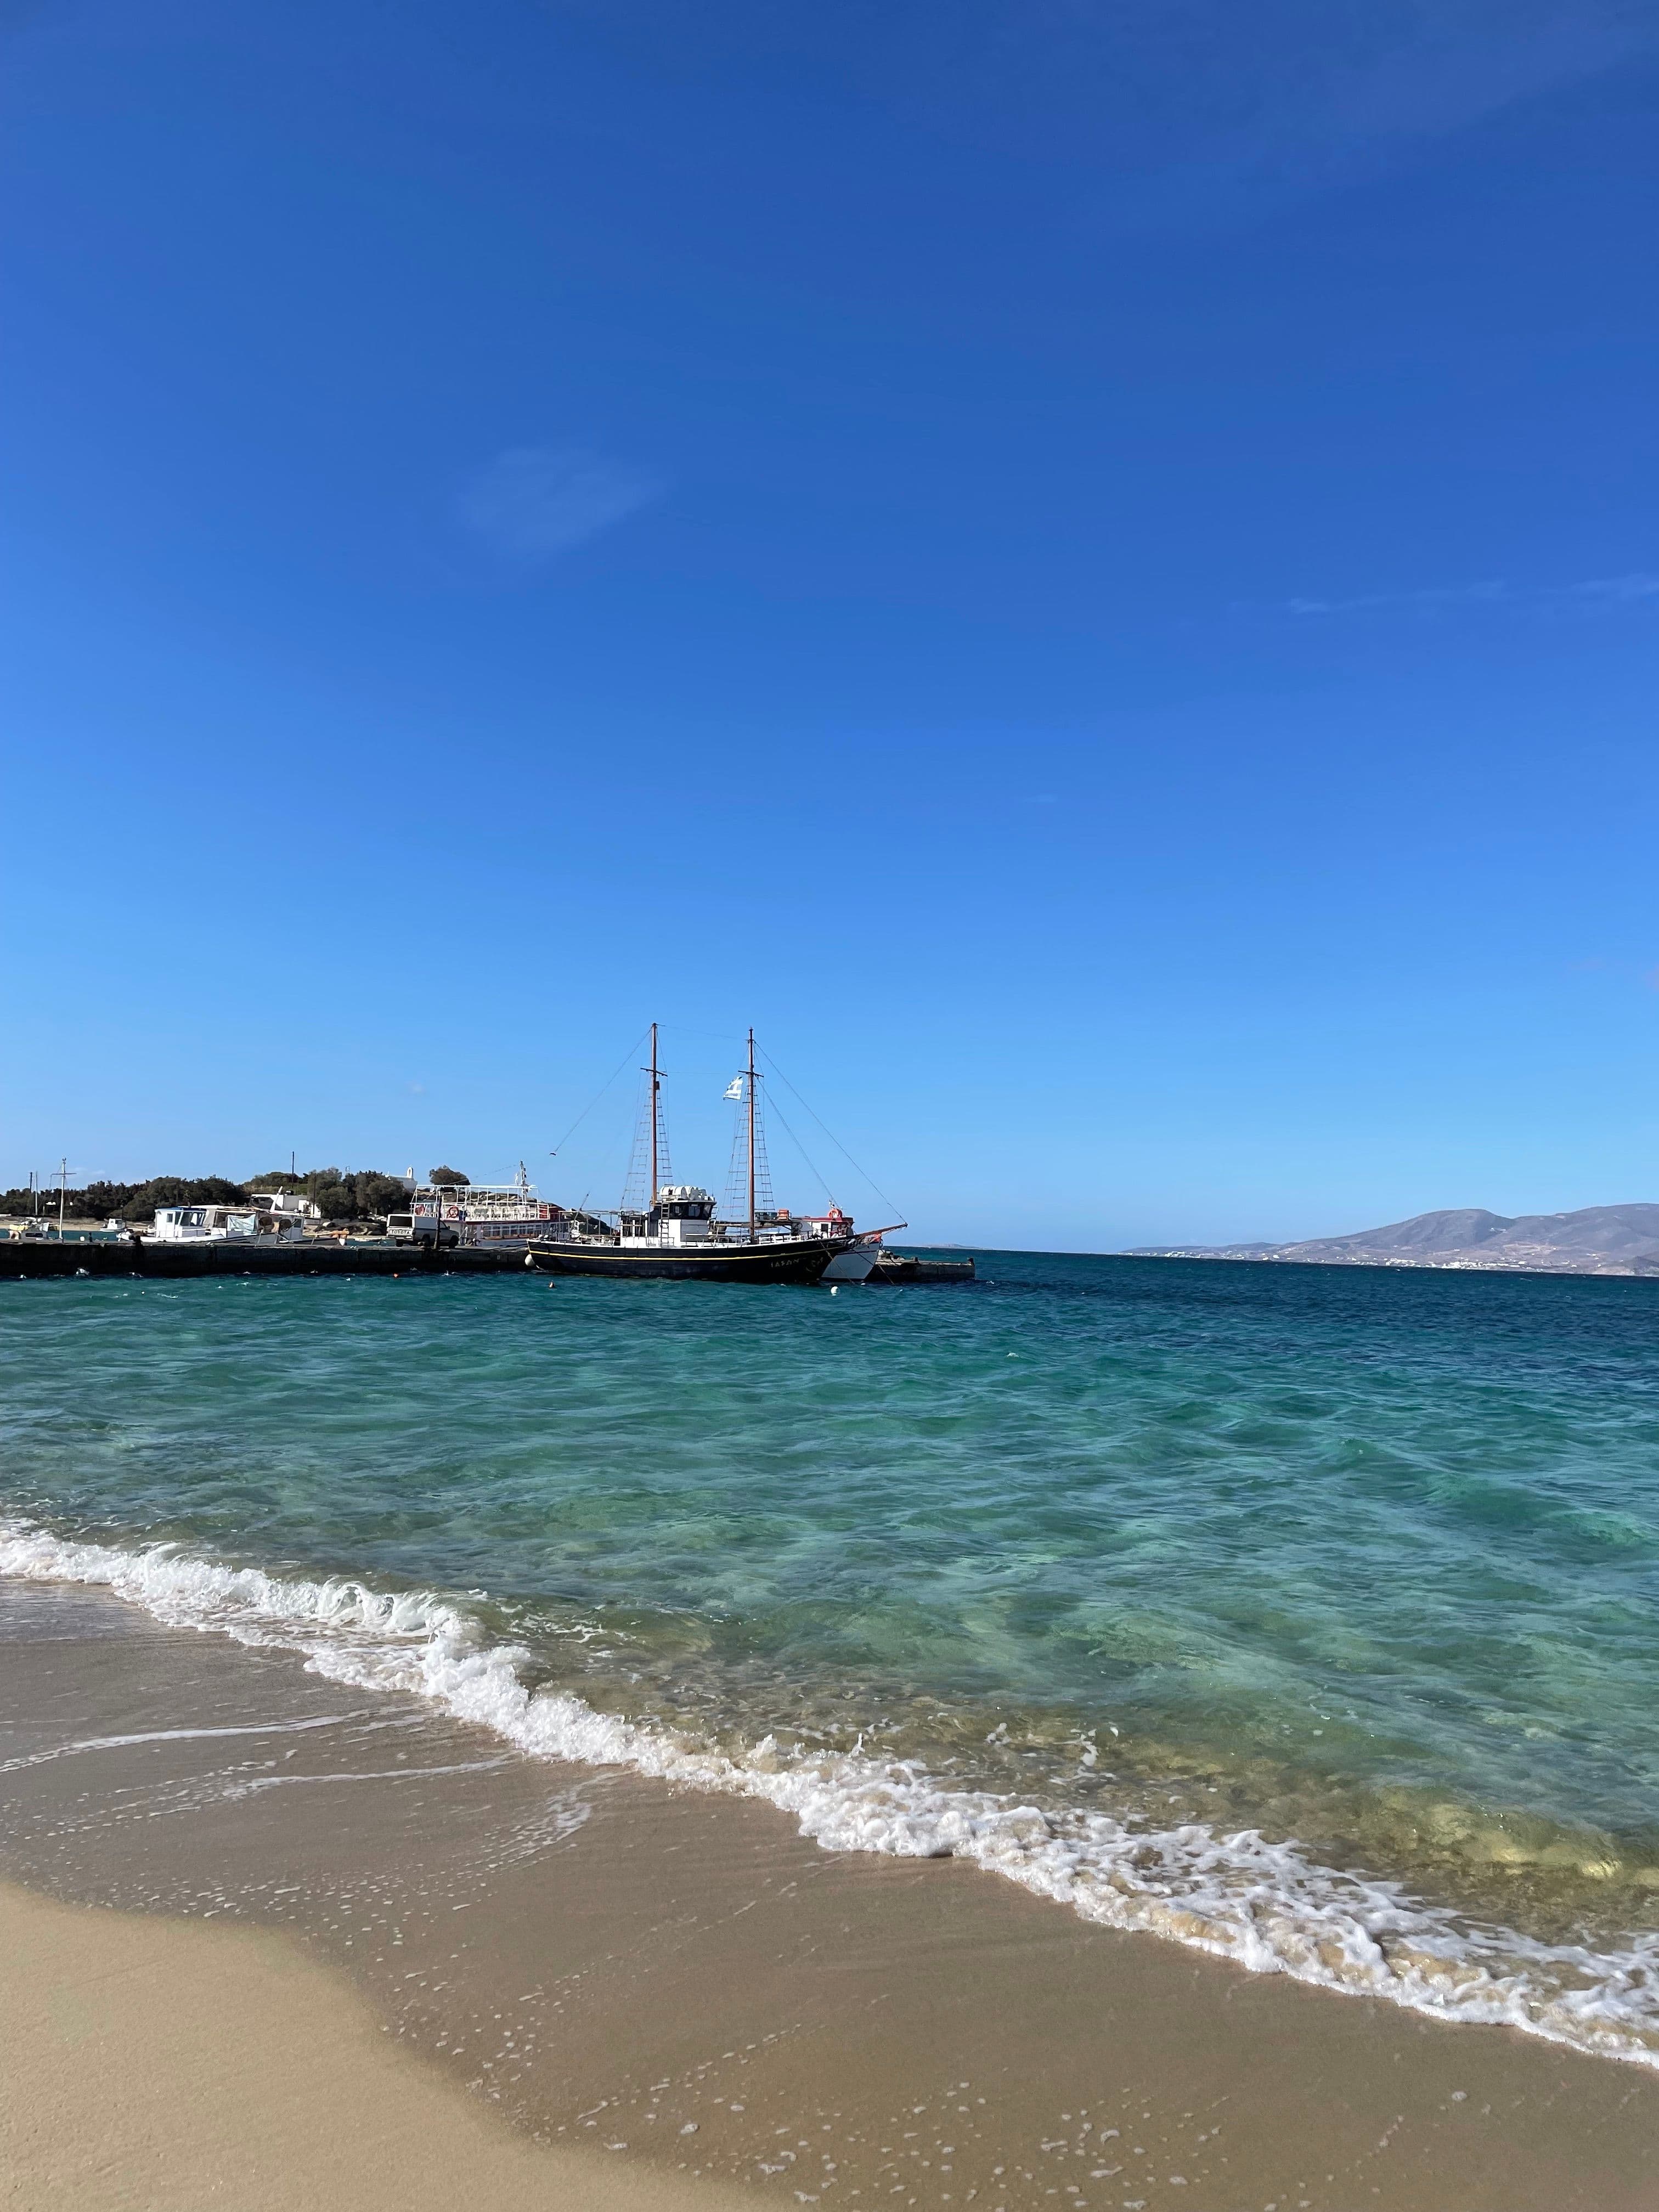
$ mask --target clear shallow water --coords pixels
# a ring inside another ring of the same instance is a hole
[[[1646,1283],[990,1255],[974,1289],[826,1291],[531,1279],[9,1285],[0,1304],[0,1566],[111,1580],[158,1611],[300,1645],[329,1671],[407,1682],[538,1751],[629,1761],[774,1798],[830,1844],[969,1854],[1091,1913],[1432,2009],[1505,2019],[1602,2047],[1659,2050],[1659,1291]]]

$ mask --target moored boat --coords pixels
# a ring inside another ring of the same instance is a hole
[[[605,1276],[615,1279],[671,1278],[722,1282],[816,1283],[844,1246],[821,1240],[790,1238],[761,1242],[710,1240],[706,1247],[647,1250],[597,1240],[568,1240],[530,1245],[527,1252],[535,1267],[550,1273]]]
[[[532,1243],[562,1234],[565,1210],[541,1198],[520,1160],[516,1177],[509,1183],[489,1185],[461,1182],[415,1188],[408,1212],[388,1217],[388,1230],[394,1240],[430,1250],[463,1247],[524,1252]]]
[[[744,1212],[718,1219],[714,1195],[702,1186],[667,1181],[666,1140],[662,1113],[657,1024],[653,1024],[636,1151],[645,1196],[625,1201],[614,1216],[572,1208],[562,1210],[554,1233],[530,1243],[527,1255],[535,1267],[550,1273],[629,1279],[656,1278],[752,1283],[815,1283],[857,1243],[854,1221],[833,1205],[826,1214],[799,1219],[772,1203],[760,1111],[753,1030],[749,1032],[746,1064],[725,1094],[739,1107]]]

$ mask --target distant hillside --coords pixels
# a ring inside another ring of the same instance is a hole
[[[1554,1214],[1504,1217],[1475,1207],[1429,1212],[1402,1222],[1333,1237],[1285,1243],[1246,1243],[1222,1247],[1138,1248],[1134,1255],[1285,1261],[1302,1263],[1538,1270],[1598,1274],[1659,1275],[1659,1204],[1638,1202]]]

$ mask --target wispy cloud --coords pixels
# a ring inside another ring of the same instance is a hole
[[[1443,0],[1434,8],[1365,4],[1323,17],[1323,36],[1312,49],[1313,65],[1265,99],[1260,118],[1273,138],[1352,149],[1381,140],[1438,137],[1558,85],[1571,82],[1650,52],[1659,40],[1659,16],[1642,0]]]
[[[946,134],[1085,161],[1097,173],[1089,198],[1095,219],[1138,223],[1225,219],[1411,161],[1417,150],[1516,105],[1653,54],[1659,46],[1656,0],[973,0],[950,9],[933,0],[861,0],[851,9],[780,7],[775,0],[725,0],[719,9],[665,8],[659,0],[542,0],[562,14],[580,13],[605,36],[665,58],[781,73],[819,95],[837,87]]]
[[[1318,190],[1385,173],[1419,158],[1422,149],[1504,110],[1651,54],[1659,45],[1659,11],[1651,0],[1443,0],[1436,6],[1364,0],[1334,9],[1314,0],[1280,0],[1273,9],[1222,9],[1204,0],[1078,0],[1116,17],[1115,37],[1102,33],[1101,52],[1122,54],[1120,88],[1101,94],[1111,143],[1127,151],[1115,205],[1131,224],[1244,220]],[[1132,86],[1141,94],[1138,112],[1114,117],[1113,106]],[[1192,61],[1172,90],[1183,45]]]
[[[518,561],[534,562],[563,552],[624,519],[660,495],[665,486],[647,471],[579,447],[525,447],[507,449],[473,473],[462,487],[459,505],[462,522],[497,553]]]
[[[1566,588],[1565,597],[1587,604],[1620,605],[1652,602],[1659,599],[1659,574],[1638,572],[1617,577],[1593,580]]]
[[[1637,572],[1561,585],[1518,586],[1498,580],[1328,599],[1297,597],[1285,603],[1283,611],[1293,616],[1313,617],[1375,613],[1434,614],[1492,608],[1537,612],[1604,610],[1659,605],[1659,573]]]

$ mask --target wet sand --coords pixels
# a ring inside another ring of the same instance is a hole
[[[1144,2211],[1636,2212],[1659,2199],[1659,2073],[1567,2052],[1505,2029],[1441,2027],[1372,2001],[1307,1990],[1144,1937],[1085,1925],[1059,1908],[954,1863],[825,1854],[767,1807],[683,1791],[628,1774],[538,1764],[413,1702],[321,1681],[289,1655],[159,1626],[116,1599],[49,1586],[0,1585],[0,1875],[61,1899],[150,1915],[136,1934],[155,1946],[140,1980],[173,2015],[218,2015],[228,1990],[264,1991],[266,1972],[303,1992],[329,2035],[392,2069],[290,2074],[298,2112],[364,2141],[430,2142],[434,2174],[464,2118],[507,2157],[545,2163],[538,2203],[601,2204],[572,2196],[567,2162],[579,2150],[608,2182],[655,2178],[754,2200]],[[266,2171],[286,2155],[229,2073],[214,2092],[212,2142],[222,2172]],[[77,1935],[22,1970],[43,2017],[133,1925],[72,1916]],[[239,1995],[225,2044],[255,2054],[269,2045],[270,2078],[300,2063],[283,2006]],[[86,2098],[88,2064],[74,2043],[28,2038],[30,2112],[44,2099]],[[90,2167],[21,2200],[73,2204],[194,2203],[186,2194],[103,2195]],[[227,1972],[179,1918],[241,1923],[231,1940],[259,1969]],[[112,2015],[105,2046],[149,2064],[158,2049],[137,2012]],[[346,2201],[343,2185],[295,2183],[288,2202]],[[189,2100],[183,2062],[150,2098]]]

